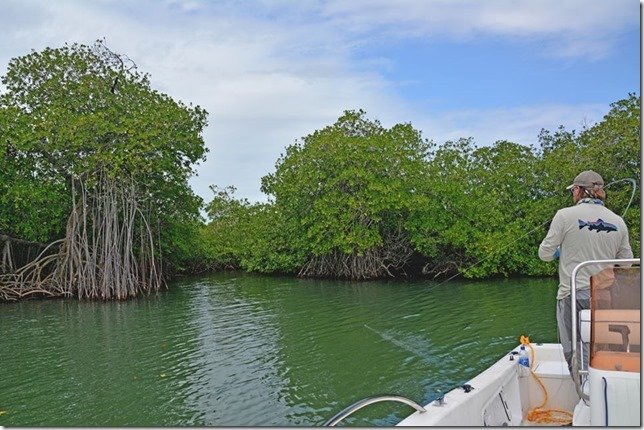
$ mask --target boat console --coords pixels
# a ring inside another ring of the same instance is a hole
[[[573,272],[572,292],[576,291],[576,275],[586,268],[593,270],[594,274],[590,277],[591,299],[591,309],[580,312],[580,330],[581,342],[589,344],[589,357],[587,369],[580,369],[579,359],[580,349],[573,332],[573,375],[581,400],[575,409],[576,415],[586,418],[573,421],[573,425],[608,426],[640,426],[640,399],[641,335],[640,328],[641,306],[641,281],[639,259],[619,260],[588,261],[577,266]],[[575,293],[571,301],[575,303]],[[585,383],[589,388],[584,391]]]

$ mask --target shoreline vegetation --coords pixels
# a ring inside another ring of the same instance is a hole
[[[269,197],[266,204],[236,198],[234,186],[211,185],[212,199],[205,203],[187,184],[198,162],[205,160],[207,150],[202,136],[209,114],[198,106],[184,104],[151,88],[149,76],[139,72],[135,63],[125,55],[114,53],[100,40],[91,46],[75,44],[13,58],[1,80],[6,89],[0,95],[0,302],[37,297],[76,297],[80,299],[121,300],[160,290],[173,276],[231,269],[268,274],[359,280],[420,276],[439,280],[458,275],[468,278],[554,275],[557,264],[540,262],[536,250],[555,211],[571,203],[564,188],[580,170],[592,169],[601,173],[607,184],[630,177],[640,183],[640,96],[633,93],[611,104],[603,120],[577,131],[541,129],[536,148],[504,140],[480,147],[468,136],[436,145],[407,122],[387,128],[361,110],[344,112],[335,123],[317,130],[286,147],[272,171],[261,179],[261,190]],[[623,181],[607,188],[607,206],[625,217],[634,251],[640,250],[640,192],[629,204],[633,190]]]

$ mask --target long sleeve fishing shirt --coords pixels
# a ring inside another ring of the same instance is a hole
[[[556,213],[552,221],[548,232],[539,247],[539,256],[541,260],[550,261],[555,259],[555,252],[559,246],[559,287],[556,299],[561,299],[570,295],[571,287],[571,275],[574,268],[583,261],[623,258],[632,258],[633,254],[630,246],[627,227],[623,219],[604,206],[602,200],[590,199],[582,199],[574,206],[561,209]],[[598,272],[603,268],[587,266],[578,272],[576,283],[578,290],[591,288],[589,278],[593,274]]]

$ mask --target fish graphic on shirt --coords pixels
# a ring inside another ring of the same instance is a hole
[[[596,232],[604,231],[609,232],[618,230],[617,227],[613,224],[606,222],[601,219],[597,219],[597,221],[584,221],[578,218],[579,228],[580,230],[587,226],[590,231],[596,230]]]

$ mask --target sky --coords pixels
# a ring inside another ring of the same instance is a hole
[[[561,125],[571,132],[600,121],[610,108],[610,104],[640,92],[640,0],[169,0],[0,0],[0,75],[5,75],[10,59],[68,43],[90,44],[101,38],[111,50],[130,57],[142,72],[149,73],[152,87],[186,104],[198,105],[209,111],[209,123],[202,135],[209,152],[189,184],[207,202],[213,198],[209,185],[237,187],[236,197],[255,202],[268,201],[260,189],[262,177],[275,171],[275,163],[288,145],[335,122],[345,110],[365,109],[367,118],[380,121],[387,128],[399,123],[411,123],[425,138],[439,145],[450,140],[471,137],[477,146],[488,146],[501,139],[525,145],[537,145],[540,129],[554,131]]]

